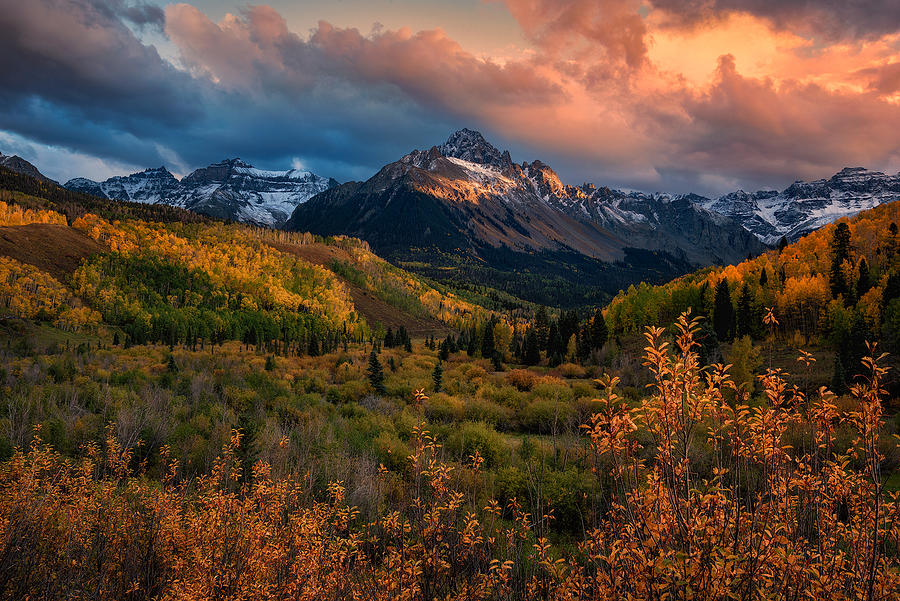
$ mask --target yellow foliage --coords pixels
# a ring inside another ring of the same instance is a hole
[[[34,318],[38,317],[51,318],[56,326],[68,331],[74,331],[97,325],[100,321],[100,315],[95,311],[83,306],[64,285],[50,275],[31,265],[25,264],[11,258],[0,256],[0,307],[21,318]]]

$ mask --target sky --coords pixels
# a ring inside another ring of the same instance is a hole
[[[564,181],[643,190],[719,194],[738,189],[783,188],[798,179],[827,178],[847,165],[897,173],[900,163],[900,1],[881,0],[315,0],[254,4],[201,0],[188,3],[130,0],[0,0],[0,153],[20,155],[60,182],[79,176],[100,179],[162,165],[179,175],[228,157],[239,157],[263,169],[300,167],[343,181],[366,178],[414,148],[429,149],[463,126],[476,129],[519,162],[540,159],[558,171]]]

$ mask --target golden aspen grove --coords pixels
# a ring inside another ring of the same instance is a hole
[[[0,0],[0,601],[900,601],[900,0]]]
[[[623,292],[604,311],[552,311],[488,289],[454,289],[410,274],[376,257],[364,242],[180,217],[169,210],[42,194],[5,193],[2,228],[22,246],[31,227],[47,236],[76,236],[85,251],[75,260],[49,253],[0,257],[3,365],[0,369],[0,597],[40,599],[897,599],[900,584],[900,453],[893,359],[895,298],[899,298],[895,205],[884,205],[736,266],[702,271],[660,287],[637,286]],[[847,249],[834,244],[841,223],[850,231]]]

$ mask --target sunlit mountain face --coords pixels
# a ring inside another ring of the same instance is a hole
[[[178,178],[225,157],[238,157],[263,170],[299,169],[340,181],[364,180],[412,148],[426,148],[462,127],[477,129],[516,158],[541,157],[569,184],[590,181],[617,189],[717,197],[735,190],[785,189],[795,180],[816,181],[857,165],[889,174],[900,170],[896,132],[900,120],[900,4],[887,0],[856,2],[799,2],[643,0],[516,0],[443,3],[411,1],[281,2],[248,6],[235,2],[164,3],[129,0],[39,0],[6,4],[0,12],[0,152],[38,164],[49,178],[63,182],[80,176],[97,182],[163,165]]]

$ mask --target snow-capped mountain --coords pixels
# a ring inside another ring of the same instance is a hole
[[[327,235],[344,234],[366,239],[378,253],[405,265],[446,265],[440,270],[422,271],[433,277],[454,277],[448,266],[466,264],[465,269],[510,270],[521,281],[523,272],[568,279],[579,285],[613,292],[642,279],[662,281],[706,264],[736,262],[766,249],[758,239],[730,219],[708,211],[686,197],[624,193],[586,185],[576,187],[564,184],[552,169],[540,161],[519,164],[485,140],[480,133],[463,128],[442,144],[427,150],[415,150],[383,168],[366,182],[351,182],[323,192],[297,208],[284,228]]]
[[[261,225],[278,227],[286,221],[296,207],[311,197],[338,184],[335,180],[321,177],[305,170],[272,171],[260,170],[238,159],[230,159],[196,170],[180,181],[164,167],[151,169],[125,176],[117,176],[100,183],[80,177],[65,183],[65,188],[106,198],[146,203],[161,203],[180,207],[217,218],[228,219]]]
[[[180,182],[164,166],[124,176],[116,176],[101,182],[97,182],[84,178],[76,178],[66,182],[65,187],[71,190],[86,193],[103,198],[152,204],[164,202],[168,199],[177,197],[180,192]]]
[[[707,209],[730,217],[768,244],[776,244],[783,236],[792,241],[841,217],[850,216],[884,203],[900,200],[900,174],[890,175],[860,167],[847,167],[830,178],[809,182],[797,181],[783,191],[759,191],[751,194],[741,190],[713,199],[695,197],[696,202]]]

